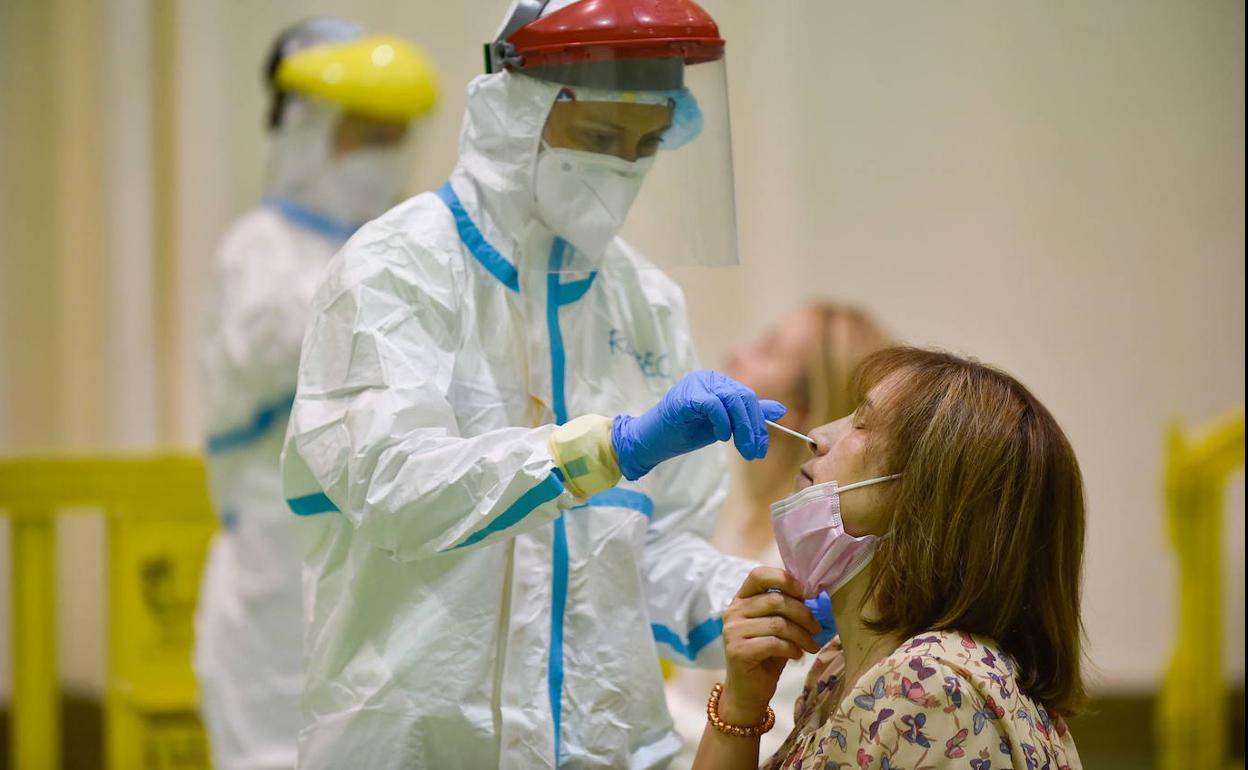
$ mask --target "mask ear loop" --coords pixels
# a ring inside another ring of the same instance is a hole
[[[902,477],[903,473],[897,473],[873,479],[854,483],[838,490],[838,492],[842,492],[846,490],[881,483],[887,481],[894,480]],[[890,538],[896,530],[891,526],[889,531],[876,537],[881,541]]]
[[[884,476],[857,482],[838,488],[838,492],[842,493],[853,489],[881,483],[899,478],[904,474],[899,473]]]

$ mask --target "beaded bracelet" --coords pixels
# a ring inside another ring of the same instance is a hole
[[[709,723],[719,732],[740,737],[756,738],[770,731],[775,726],[775,715],[773,709],[768,705],[765,720],[760,724],[752,726],[742,726],[726,723],[720,717],[718,711],[719,701],[723,691],[723,683],[716,683],[712,689],[707,707],[707,715]]]

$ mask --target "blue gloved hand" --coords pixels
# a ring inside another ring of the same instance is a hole
[[[813,638],[819,645],[825,645],[834,638],[837,633],[836,621],[833,615],[830,597],[825,590],[813,599],[804,600],[805,605],[810,609],[812,614],[821,627],[821,632]]]
[[[776,401],[758,399],[752,390],[726,376],[713,371],[701,370],[688,375],[670,389],[656,405],[638,417],[622,415],[616,417],[613,424],[612,438],[621,472],[628,480],[636,480],[664,461],[732,437],[739,452],[748,461],[766,456],[769,436],[764,420],[776,420],[786,412],[785,406]]]

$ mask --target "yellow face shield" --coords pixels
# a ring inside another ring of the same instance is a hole
[[[434,107],[438,95],[437,76],[431,60],[418,48],[398,38],[387,36],[371,36],[356,41],[319,45],[291,55],[282,61],[277,70],[275,80],[278,88],[333,103],[350,113],[381,121],[405,122],[428,112]]]

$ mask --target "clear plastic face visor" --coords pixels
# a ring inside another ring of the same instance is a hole
[[[585,70],[542,73],[569,86],[552,107],[542,134],[534,186],[539,214],[553,231],[573,245],[560,263],[562,272],[583,272],[600,266],[604,246],[616,235],[655,267],[732,266],[739,264],[725,61],[721,59],[695,64],[660,62],[647,74],[646,63],[595,61],[587,79]],[[663,86],[650,88],[627,88],[640,85]]]

